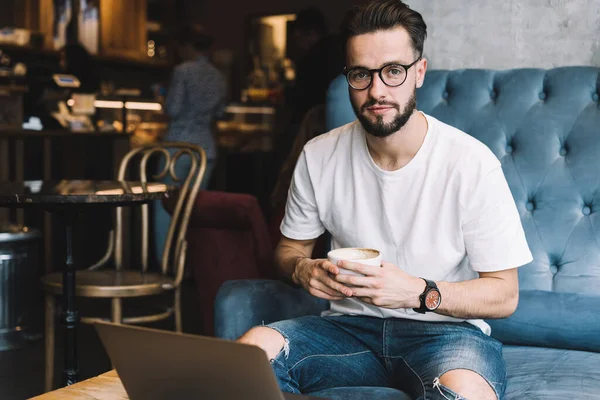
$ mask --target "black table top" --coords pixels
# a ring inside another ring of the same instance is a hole
[[[32,205],[104,204],[116,206],[148,202],[154,200],[159,200],[176,192],[178,187],[159,183],[147,183],[143,185],[139,182],[123,181],[60,180],[59,181],[35,181],[13,182],[0,182],[0,207],[14,207]]]

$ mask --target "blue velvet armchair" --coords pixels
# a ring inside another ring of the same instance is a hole
[[[518,208],[535,261],[519,269],[520,299],[516,312],[510,318],[488,321],[492,328],[492,335],[504,343],[504,354],[507,364],[508,381],[505,400],[600,399],[600,190],[600,69],[591,67],[565,67],[547,70],[538,69],[429,71],[417,95],[418,109],[466,132],[486,144],[500,160]],[[254,325],[310,314],[317,314],[328,306],[327,302],[313,298],[302,290],[277,281],[261,280],[228,281],[221,287],[216,302],[216,335],[233,340]],[[354,120],[345,80],[341,75],[331,85],[327,101],[327,125],[332,129]],[[392,389],[364,388],[334,388],[316,395],[337,399],[411,399],[405,394]]]

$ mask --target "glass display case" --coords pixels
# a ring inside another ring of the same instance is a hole
[[[130,134],[132,145],[140,145],[160,140],[166,133],[168,126],[168,121],[161,104],[151,99],[123,96],[103,96],[95,97],[91,100],[92,105],[87,112],[81,112],[82,109],[87,109],[81,103],[91,101],[86,96],[75,95],[67,102],[73,114],[88,114],[93,122],[95,130],[103,132],[114,132]]]
[[[225,148],[236,151],[269,151],[272,146],[273,133],[275,129],[276,115],[276,108],[271,106],[250,105],[238,104],[232,104],[226,107],[224,117],[217,121],[217,137],[219,146]]]

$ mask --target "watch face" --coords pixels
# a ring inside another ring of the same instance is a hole
[[[426,294],[425,301],[425,305],[428,309],[432,311],[438,308],[441,302],[441,297],[439,291],[435,290],[431,290]]]

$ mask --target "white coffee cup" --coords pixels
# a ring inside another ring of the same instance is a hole
[[[347,261],[375,267],[381,267],[381,255],[380,251],[368,248],[340,248],[328,252],[328,260],[333,264],[337,266],[340,261]],[[345,274],[363,276],[363,274],[341,268],[338,267],[341,274]]]

